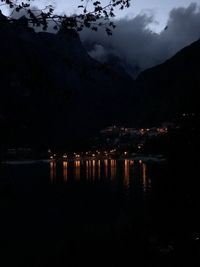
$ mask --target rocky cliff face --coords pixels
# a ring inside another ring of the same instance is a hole
[[[60,32],[56,34],[46,33],[35,33],[34,30],[27,27],[26,20],[22,18],[14,23],[8,23],[5,18],[1,16],[0,27],[0,34],[1,38],[0,49],[1,53],[0,58],[1,63],[0,68],[0,113],[3,121],[4,119],[5,142],[13,142],[60,143],[64,143],[67,139],[88,136],[94,131],[103,126],[121,119],[122,121],[124,116],[121,110],[126,108],[129,104],[132,84],[131,78],[127,75],[100,64],[94,60],[87,54],[80,41],[79,37],[74,31]]]

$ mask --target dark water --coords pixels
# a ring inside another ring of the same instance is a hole
[[[199,208],[197,199],[193,197],[194,191],[186,182],[187,178],[182,171],[182,165],[175,170],[166,164],[148,164],[141,162],[134,162],[130,160],[109,160],[97,161],[57,162],[53,161],[49,163],[42,164],[1,166],[0,173],[1,177],[0,184],[1,238],[3,245],[2,254],[6,259],[7,266],[135,266],[138,261],[147,266],[182,266],[186,263],[192,266],[199,266],[198,256],[199,252],[199,223],[198,214]]]

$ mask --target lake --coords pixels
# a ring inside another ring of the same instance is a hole
[[[87,266],[129,266],[129,262],[134,263],[138,261],[148,266],[177,266],[175,261],[191,263],[191,256],[195,259],[198,248],[198,222],[197,209],[193,209],[193,199],[188,193],[184,184],[185,180],[179,167],[175,170],[166,163],[158,164],[147,164],[141,161],[126,160],[111,160],[65,161],[51,161],[46,163],[2,165],[0,169],[1,221],[1,239],[4,245],[3,252],[9,267],[15,263],[25,266],[81,266],[87,264]],[[187,255],[183,257],[185,250]]]

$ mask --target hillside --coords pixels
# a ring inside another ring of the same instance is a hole
[[[78,35],[73,31],[60,31],[56,34],[46,33],[35,33],[33,29],[28,28],[26,19],[22,18],[14,23],[9,23],[5,18],[1,16],[0,20],[0,35],[1,39],[0,48],[0,81],[0,121],[2,130],[1,132],[3,143],[22,145],[27,144],[68,144],[88,137],[102,127],[114,122],[127,120],[126,113],[121,112],[122,108],[125,112],[130,105],[130,97],[133,81],[129,76],[116,70],[112,69],[108,66],[99,64],[89,56],[83,47]]]
[[[162,64],[147,70],[140,74],[136,82],[137,84],[137,89],[135,93],[137,97],[137,108],[141,110],[142,119],[152,122],[169,118],[172,118],[178,114],[190,112],[199,112],[199,107],[198,98],[200,87],[200,78],[199,74],[200,64],[200,39],[183,49],[170,59]]]

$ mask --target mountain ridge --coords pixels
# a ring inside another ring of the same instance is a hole
[[[132,79],[127,75],[111,68],[109,66],[100,64],[89,56],[83,46],[77,33],[71,30],[63,32],[62,30],[55,34],[43,32],[35,33],[33,29],[28,28],[26,22],[22,19],[14,23],[5,22],[0,24],[0,34],[2,42],[0,44],[1,55],[0,76],[1,80],[0,89],[0,115],[7,121],[7,125],[4,129],[4,142],[11,143],[53,143],[72,143],[68,140],[78,140],[89,136],[98,129],[112,122],[117,118],[123,120],[124,115],[119,107],[120,104],[126,109],[130,104],[129,100],[126,96],[132,94],[130,89],[133,84]]]
[[[166,119],[170,119],[178,114],[190,112],[199,112],[198,97],[198,92],[200,88],[200,79],[199,75],[200,61],[200,40],[199,40],[182,49],[169,59],[161,64],[146,70],[140,74],[136,81],[136,90],[135,94],[138,98],[138,105],[145,106],[149,111],[145,119],[145,114],[142,115],[145,120],[161,120],[161,118]]]

